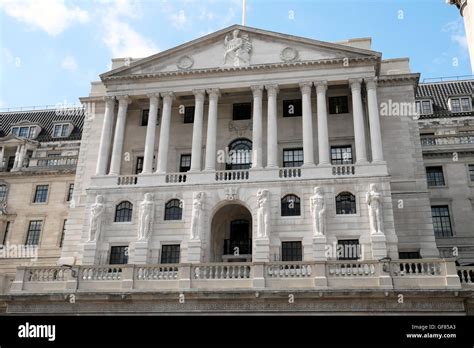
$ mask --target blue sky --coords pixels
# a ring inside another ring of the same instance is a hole
[[[98,75],[108,70],[111,58],[127,56],[140,57],[159,52],[208,33],[241,22],[241,0],[84,0],[80,1],[46,0],[0,0],[0,108],[38,105],[77,104],[79,97],[88,95],[90,82],[98,79]],[[383,53],[383,58],[410,57],[412,71],[421,73],[423,78],[471,74],[463,21],[456,8],[440,0],[247,0],[247,25],[254,27],[327,41],[338,41],[356,37],[373,37],[372,48]]]

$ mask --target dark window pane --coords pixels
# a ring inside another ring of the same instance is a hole
[[[298,196],[290,194],[285,196],[281,199],[281,216],[300,216],[301,213],[300,208],[300,199]]]
[[[415,251],[411,252],[399,252],[399,259],[421,259],[420,252],[418,251]]]
[[[471,102],[470,98],[462,98],[461,101],[461,105],[462,111],[466,112],[471,111]]]
[[[359,259],[362,255],[361,254],[361,250],[359,246],[359,240],[357,239],[351,239],[349,240],[338,240],[338,245],[337,256],[338,260],[355,260]]]
[[[127,264],[128,262],[128,246],[112,246],[110,250],[110,253],[109,264]]]
[[[170,264],[179,263],[180,261],[180,245],[178,244],[176,245],[164,245],[162,246],[161,259],[161,263],[164,264]]]
[[[6,200],[7,196],[7,185],[2,184],[1,186],[0,184],[0,202],[2,202]]]
[[[436,238],[437,237],[451,237],[453,236],[451,223],[450,219],[449,206],[432,206],[431,209],[432,213],[433,225]]]
[[[194,117],[195,107],[193,106],[186,106],[185,108],[184,119],[184,123],[193,123],[194,121]]]
[[[282,242],[282,261],[302,261],[302,243],[299,241],[294,241],[290,242]]]
[[[283,117],[295,117],[302,116],[302,100],[300,99],[296,99],[292,100],[284,100],[283,103]]]
[[[356,205],[355,196],[352,194],[348,192],[343,192],[336,196],[336,214],[356,214]]]
[[[191,164],[191,155],[189,154],[182,154],[180,158],[180,166],[179,171],[182,172],[186,172],[190,170]]]
[[[69,184],[68,192],[67,197],[67,202],[70,202],[72,199],[74,188],[74,184]]]
[[[303,150],[302,148],[298,148],[296,149],[284,149],[283,152],[283,166],[286,167],[298,167],[303,165],[304,158],[303,157]]]
[[[149,114],[149,109],[146,109],[142,111],[142,115],[141,126],[147,126],[148,122]]]
[[[458,98],[455,98],[451,99],[451,104],[452,112],[460,112],[461,110],[460,99]]]
[[[36,189],[33,203],[44,203],[47,201],[49,185],[39,185],[35,187],[37,188]]]
[[[240,120],[251,119],[251,103],[236,103],[238,104],[233,104],[233,120]]]
[[[63,225],[61,235],[59,247],[62,247],[63,245],[66,228],[66,224],[67,220],[66,218],[63,222]]]
[[[226,170],[248,169],[251,167],[252,153],[252,142],[247,139],[243,138],[241,139],[237,139],[232,142],[229,146],[229,151],[230,163],[226,163]]]
[[[139,174],[142,173],[143,169],[143,165],[144,157],[140,156],[141,157],[137,157],[135,169],[135,174]]]
[[[469,167],[469,171],[470,181],[473,182],[474,182],[474,164],[470,164]]]
[[[352,148],[349,144],[344,146],[332,146],[331,149],[331,163],[334,165],[348,164],[352,164],[353,162],[352,152]]]
[[[115,222],[128,222],[132,220],[133,205],[129,202],[127,201],[123,201],[125,202],[122,202],[116,206],[115,215]]]
[[[34,221],[30,221],[29,224],[26,242],[25,244],[28,245],[38,245],[39,243],[40,235],[42,226],[42,222],[41,220],[38,220]]]
[[[428,186],[444,186],[445,184],[443,171],[442,166],[438,166],[434,167],[427,167],[426,170],[426,174],[427,178]]]
[[[171,199],[165,206],[165,220],[181,220],[182,218],[182,205],[180,200],[178,199]]]
[[[347,113],[349,112],[348,105],[348,97],[346,96],[341,96],[337,97],[330,97],[328,98],[329,102],[329,113],[332,114],[338,114]]]

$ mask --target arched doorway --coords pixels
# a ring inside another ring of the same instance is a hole
[[[230,162],[226,164],[226,170],[233,170],[248,169],[251,167],[252,153],[252,141],[246,138],[239,138],[231,142],[228,147],[229,150]]]
[[[240,204],[232,203],[222,207],[214,214],[211,225],[211,231],[210,250],[211,262],[250,262],[252,257],[252,216],[247,208]]]

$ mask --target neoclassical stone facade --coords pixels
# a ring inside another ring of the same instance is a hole
[[[212,291],[222,304],[212,304],[197,292],[194,304],[185,311],[222,311],[235,306],[232,291],[279,291],[283,297],[295,289],[309,291],[307,302],[314,302],[315,290],[322,295],[349,289],[370,303],[370,296],[357,291],[367,289],[388,303],[399,289],[437,290],[445,300],[462,289],[454,261],[440,259],[435,237],[416,114],[381,113],[385,105],[414,104],[419,75],[410,71],[407,59],[382,60],[381,53],[371,50],[370,39],[356,39],[335,44],[235,25],[144,59],[115,59],[112,71],[102,74],[100,82],[93,82],[90,95],[80,100],[90,112],[86,118],[75,180],[74,205],[70,210],[59,267],[43,268],[19,268],[11,293],[15,295],[10,307],[12,312],[29,312],[14,300],[25,294],[120,291],[133,297],[132,292],[155,292],[168,297],[160,291],[174,291],[186,297],[190,290]],[[449,308],[433,307],[434,312],[467,312],[464,293]],[[249,312],[270,309],[259,303],[246,307]],[[408,260],[406,255],[416,250],[418,260]],[[349,301],[333,307],[346,312]],[[286,308],[277,298],[274,309]],[[90,294],[81,307],[86,312]],[[357,252],[348,256],[347,249]]]

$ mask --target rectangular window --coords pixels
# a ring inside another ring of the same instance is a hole
[[[470,181],[473,182],[474,182],[474,164],[470,164],[468,167],[469,169],[469,173]]]
[[[471,101],[472,100],[468,97],[460,97],[456,98],[450,98],[449,102],[450,104],[451,110],[453,113],[464,112],[470,112],[472,108]]]
[[[33,220],[35,221],[30,221],[29,224],[26,241],[25,245],[38,245],[39,243],[40,236],[42,227],[42,221],[40,220]]]
[[[33,202],[34,203],[43,203],[47,202],[48,193],[49,187],[49,185],[38,185],[37,184]]]
[[[148,125],[149,109],[145,109],[141,111],[143,112],[142,113],[141,126],[146,126]]]
[[[0,202],[2,202],[6,200],[7,196],[7,185],[5,184],[1,184],[0,187]]]
[[[66,228],[66,224],[67,220],[66,218],[63,222],[61,235],[60,240],[59,248],[60,247],[64,246],[63,245],[65,234]]]
[[[110,253],[109,264],[127,264],[128,262],[128,246],[112,246],[110,250]]]
[[[233,104],[233,120],[242,120],[251,119],[251,103],[235,103],[237,104]]]
[[[72,199],[74,188],[74,184],[69,184],[69,186],[67,196],[67,200],[65,201],[70,202]]]
[[[135,174],[139,174],[142,173],[143,169],[143,167],[144,157],[140,156],[136,158]]]
[[[453,236],[451,223],[450,218],[449,207],[446,205],[442,206],[433,206],[431,207],[433,223],[435,235],[437,237],[451,237]]]
[[[8,158],[7,171],[9,171],[13,168],[15,161],[15,156],[11,156]]]
[[[301,148],[298,148],[294,149],[284,149],[283,152],[283,167],[298,167],[303,165],[303,149]]]
[[[146,126],[148,125],[149,113],[149,109],[145,109],[143,110],[142,111],[141,126]],[[160,108],[158,108],[157,113],[157,122],[156,124],[158,127],[159,123],[161,112]]]
[[[470,98],[461,98],[461,108],[463,112],[467,112],[471,111],[471,102]]]
[[[348,164],[353,164],[352,149],[351,145],[345,145],[343,146],[332,146],[331,149],[331,162],[333,165]]]
[[[69,125],[67,124],[57,124],[59,125],[55,125],[53,129],[53,137],[57,138],[60,137],[65,137],[68,135]]]
[[[176,245],[164,245],[162,246],[161,259],[161,263],[164,264],[175,264],[180,262],[180,245],[178,244]]]
[[[359,245],[359,240],[357,239],[349,239],[345,240],[338,240],[337,256],[338,260],[355,260],[359,259],[362,255],[361,254],[361,249]]]
[[[194,117],[195,107],[193,106],[186,106],[184,112],[184,118],[183,122],[186,123],[193,123],[194,121]]]
[[[399,258],[400,260],[405,259],[421,259],[420,252],[418,251],[413,251],[409,252],[399,252]]]
[[[2,244],[3,245],[5,245],[8,240],[9,232],[10,232],[11,222],[9,221],[7,221],[6,224],[3,237]]]
[[[348,103],[348,97],[346,96],[340,96],[336,97],[330,97],[328,98],[329,104],[329,113],[332,114],[340,114],[347,113],[349,112]]]
[[[432,167],[426,167],[426,174],[427,178],[428,186],[432,187],[437,186],[444,186],[445,184],[443,170],[442,166],[434,166]]]
[[[289,242],[282,242],[282,261],[302,261],[302,243],[299,241],[293,241]]]
[[[427,115],[428,114],[432,114],[432,104],[431,100],[422,100],[420,101],[416,101],[416,112],[419,114]]]
[[[191,155],[189,154],[182,154],[180,158],[180,165],[179,172],[186,172],[190,170],[191,164]]]
[[[297,117],[302,116],[302,100],[300,99],[296,99],[292,100],[284,100],[283,103],[283,117]]]

